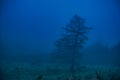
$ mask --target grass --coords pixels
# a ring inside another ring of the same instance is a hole
[[[40,66],[34,65],[32,65],[28,63],[21,63],[15,62],[17,63],[13,62],[13,63],[11,62],[7,63],[5,62],[2,66],[2,71],[3,71],[5,76],[5,80],[70,80],[71,77],[70,76],[69,69],[64,66],[65,67],[61,66],[60,68],[60,66],[56,66],[51,64],[44,64]],[[76,70],[75,77],[77,78],[74,80],[120,80],[120,68],[114,67],[109,68],[104,66],[102,67],[96,67],[84,66],[82,67],[78,67]]]

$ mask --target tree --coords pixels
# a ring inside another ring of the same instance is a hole
[[[120,66],[120,61],[119,63],[120,59],[120,42],[117,43],[117,44],[113,46],[111,50],[112,50],[112,55],[113,53],[115,55],[114,60],[115,58],[115,63],[119,68]]]
[[[76,60],[77,56],[80,54],[80,50],[83,48],[84,44],[88,39],[86,35],[89,30],[91,29],[90,27],[86,27],[85,24],[84,20],[79,16],[78,15],[74,15],[73,18],[71,18],[70,22],[64,27],[63,28],[65,32],[61,35],[63,36],[55,42],[56,49],[56,53],[67,56],[66,58],[67,58],[70,63],[70,68],[71,76],[74,77],[75,70],[75,66],[77,61]]]

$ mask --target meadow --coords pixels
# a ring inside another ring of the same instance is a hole
[[[3,62],[1,65],[2,76],[3,80],[72,80],[71,77],[69,70],[69,69],[70,68],[65,65],[48,64],[46,64],[34,65],[26,62],[22,63],[24,62],[11,62],[7,61],[9,62]],[[120,80],[120,69],[119,67],[105,66],[85,65],[77,67],[76,66],[75,77],[76,79],[73,80]]]

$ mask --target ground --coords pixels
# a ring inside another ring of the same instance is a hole
[[[4,62],[1,64],[1,68],[3,80],[67,80],[67,78],[70,78],[70,73],[68,68],[64,66],[58,65],[48,64],[34,65],[26,62],[22,63],[24,62],[11,62],[7,61],[9,62]],[[103,66],[93,66],[83,65],[85,66],[81,66],[76,68],[76,72],[75,74],[76,80],[120,80],[120,69],[119,67]]]

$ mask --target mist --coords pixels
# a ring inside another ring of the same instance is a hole
[[[70,49],[68,50],[63,51],[67,53],[62,54],[58,51],[59,52],[55,52],[56,48],[55,44],[57,40],[61,40],[61,36],[62,37],[64,32],[63,27],[67,26],[67,25],[73,16],[77,14],[81,18],[85,21],[84,24],[85,26],[93,28],[86,35],[88,39],[83,46],[79,49],[81,54],[80,54],[78,59],[76,58],[78,63],[77,66],[101,66],[120,67],[120,61],[119,63],[120,55],[120,5],[120,1],[118,0],[1,0],[0,3],[0,57],[0,62],[1,60],[0,66],[4,64],[5,65],[12,65],[12,64],[16,65],[20,63],[21,66],[25,65],[31,67],[32,64],[32,68],[37,67],[41,68],[38,70],[42,70],[41,66],[46,64],[48,68],[44,67],[46,71],[47,69],[51,67],[50,65],[57,67],[63,65],[68,66],[71,64],[71,60],[68,60],[72,57]],[[15,68],[16,71],[20,68]],[[7,67],[4,67],[3,70],[5,69]],[[6,72],[5,74],[10,74]],[[81,67],[84,68],[86,67]]]

